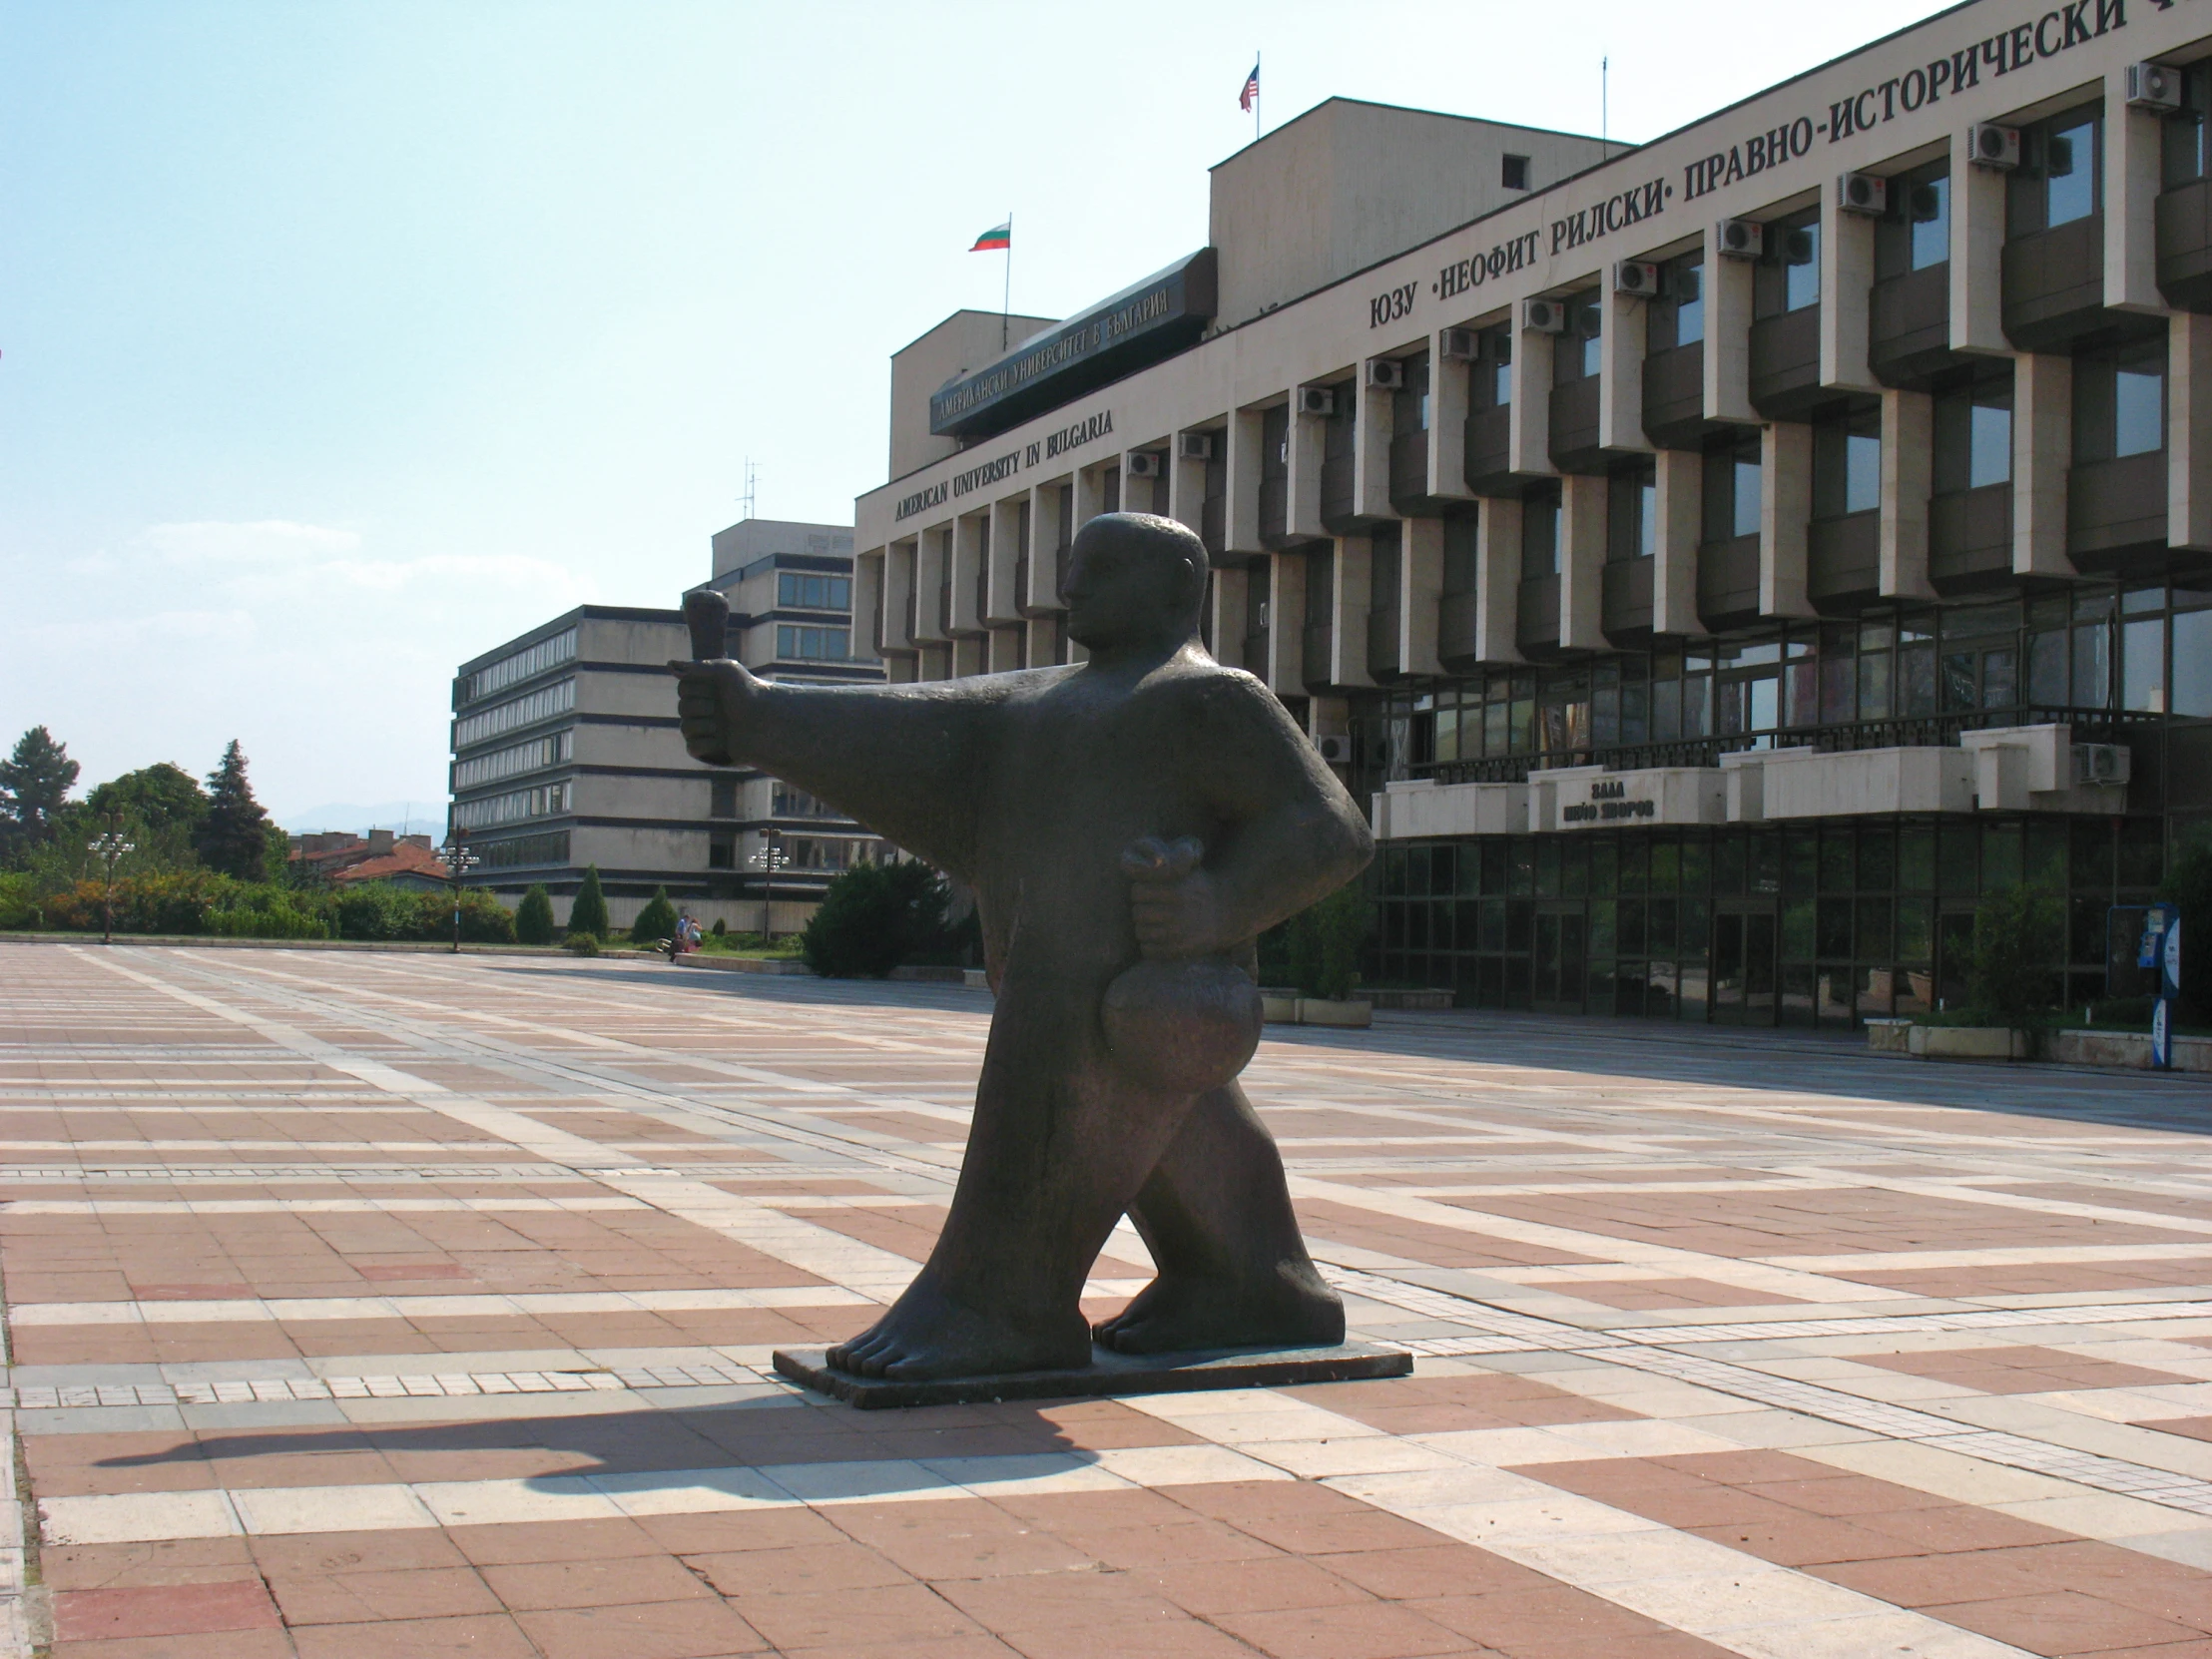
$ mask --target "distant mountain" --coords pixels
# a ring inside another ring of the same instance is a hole
[[[327,804],[293,812],[272,812],[272,818],[290,833],[345,831],[364,833],[371,829],[387,829],[400,834],[427,833],[435,839],[443,836],[446,827],[442,801],[367,805]]]

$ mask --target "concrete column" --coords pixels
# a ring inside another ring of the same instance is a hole
[[[1970,165],[1965,125],[1955,127],[1950,146],[1951,215],[1948,278],[1949,345],[1952,350],[1997,355],[2011,354],[2001,326],[2001,256],[2006,224],[2005,174]]]
[[[1004,627],[1022,620],[1016,589],[1017,564],[1021,551],[1021,498],[1017,498],[995,501],[990,508],[987,546],[986,589],[982,620],[987,627]]]
[[[1715,255],[1710,236],[1704,266],[1706,320],[1704,347],[1705,419],[1751,423],[1758,419],[1749,402],[1749,339],[1753,301],[1753,263]]]
[[[1430,384],[1427,441],[1428,494],[1439,499],[1472,499],[1464,481],[1464,431],[1470,396],[1468,364],[1444,358],[1444,330],[1429,335]]]
[[[1394,428],[1393,392],[1370,387],[1367,367],[1364,362],[1357,384],[1358,406],[1355,433],[1354,477],[1354,511],[1366,518],[1385,518],[1395,516],[1388,497],[1390,451]]]
[[[1027,657],[1030,667],[1054,666],[1062,660],[1057,652],[1056,632],[1056,618],[1052,616],[1032,617],[1027,623],[1028,637]]]
[[[1815,614],[1808,599],[1812,427],[1798,422],[1772,422],[1763,429],[1760,558],[1761,615],[1768,617],[1809,617]]]
[[[1257,554],[1263,550],[1260,535],[1260,492],[1263,473],[1264,411],[1239,409],[1232,412],[1225,437],[1228,444],[1225,514],[1226,551],[1232,554]]]
[[[1655,461],[1655,517],[1652,628],[1660,635],[1690,635],[1702,632],[1697,613],[1697,559],[1702,536],[1703,456],[1695,451],[1661,449]]]
[[[1550,475],[1555,471],[1549,456],[1549,405],[1554,369],[1554,349],[1559,336],[1535,330],[1517,329],[1510,373],[1511,400],[1508,431],[1509,470],[1519,474]]]
[[[2021,353],[2014,358],[2013,463],[2013,574],[2068,577],[2076,573],[2066,551],[2067,477],[2071,459],[2071,357],[2061,355]]]
[[[2156,264],[2154,202],[2162,187],[2162,118],[2154,112],[2127,107],[2126,66],[2115,61],[2106,72],[2104,95],[2104,305],[2108,308],[2160,314],[2167,308],[2156,283]]]
[[[1439,659],[1440,603],[1442,589],[1444,524],[1440,518],[1420,517],[1405,520],[1401,536],[1399,587],[1399,664],[1402,675],[1439,675],[1443,670]]]
[[[878,548],[860,553],[855,557],[852,592],[851,650],[855,659],[880,656],[880,641],[884,636],[883,615],[884,563],[887,550]]]
[[[1075,498],[1072,530],[1079,535],[1083,525],[1106,510],[1106,480],[1109,466],[1119,467],[1118,457],[1113,463],[1101,463],[1079,470],[1074,477]]]
[[[1869,363],[1871,289],[1875,276],[1875,219],[1839,210],[1838,175],[1830,173],[1822,181],[1820,375],[1823,386],[1872,393],[1881,389]]]
[[[1018,624],[1014,626],[992,628],[986,638],[983,672],[992,674],[1009,672],[1025,666],[1022,660],[1024,645],[1024,627]]]
[[[1248,618],[1249,570],[1242,566],[1220,566],[1214,571],[1211,595],[1211,633],[1216,660],[1233,667],[1243,667],[1242,653]]]
[[[941,624],[939,597],[946,561],[950,556],[951,524],[923,529],[916,539],[915,580],[916,604],[914,614],[913,640],[917,646],[942,646],[949,638]]]
[[[1123,454],[1120,465],[1121,479],[1120,510],[1152,514],[1162,513],[1166,504],[1163,499],[1170,480],[1164,475],[1172,463],[1163,462],[1163,476],[1150,478],[1136,476],[1131,463],[1136,454],[1148,452],[1157,455],[1158,451],[1131,450]]]
[[[1599,445],[1607,450],[1648,451],[1653,447],[1644,434],[1641,421],[1643,364],[1647,353],[1648,325],[1648,301],[1615,291],[1606,295],[1601,350],[1602,356],[1598,411]]]
[[[1293,551],[1272,554],[1269,605],[1268,660],[1264,680],[1279,697],[1304,697],[1303,676],[1305,605],[1305,554]]]
[[[1325,738],[1347,738],[1350,733],[1350,702],[1346,698],[1334,696],[1314,696],[1308,701],[1306,731],[1309,738],[1318,745]],[[1339,766],[1335,768],[1342,775],[1344,768]]]
[[[2169,317],[2168,416],[2168,541],[2171,548],[2212,549],[2212,315],[2178,311]]]
[[[1602,650],[1606,643],[1602,628],[1602,576],[1607,548],[1608,482],[1603,476],[1569,475],[1562,480],[1562,506],[1559,537],[1560,647],[1567,650]]]
[[[1480,661],[1508,664],[1522,661],[1517,642],[1517,600],[1520,571],[1523,506],[1517,497],[1484,498],[1478,518],[1476,552],[1476,634]]]
[[[951,631],[955,636],[971,636],[980,632],[983,626],[977,602],[977,578],[989,553],[989,512],[962,515],[954,521],[952,560]]]
[[[1326,534],[1320,515],[1321,475],[1326,449],[1325,417],[1300,413],[1294,402],[1289,431],[1286,532],[1290,536],[1320,538]],[[1337,396],[1353,396],[1351,388],[1338,387]]]
[[[1058,591],[1057,556],[1061,491],[1070,481],[1063,479],[1032,487],[1030,491],[1030,590],[1027,601],[1032,611],[1063,609],[1064,604]],[[1032,662],[1039,660],[1032,651]]]
[[[1368,535],[1337,537],[1332,573],[1331,685],[1342,687],[1372,687],[1375,683],[1370,669],[1367,626],[1373,589],[1372,584],[1373,541]]]
[[[915,648],[909,628],[909,614],[915,587],[916,542],[912,539],[891,542],[885,550],[882,581],[882,628],[880,644],[887,657],[900,657],[910,660]]]
[[[1925,393],[1886,389],[1882,395],[1882,461],[1880,514],[1880,591],[1883,597],[1926,598],[1935,596],[1929,577],[1929,503],[1932,491],[1933,398]]]
[[[1166,514],[1202,536],[1202,512],[1205,489],[1206,461],[1183,458],[1183,433],[1179,431],[1171,436],[1171,446],[1166,464],[1168,469]]]

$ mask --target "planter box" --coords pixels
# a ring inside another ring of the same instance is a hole
[[[2049,1057],[2058,1062],[2135,1069],[2150,1069],[2150,1039],[2148,1033],[2092,1029],[2070,1029],[2053,1035]],[[2173,1040],[2173,1071],[2212,1072],[2212,1038],[2176,1036]]]
[[[1373,1003],[1366,1000],[1340,1000],[1300,997],[1297,1004],[1299,1024],[1351,1028],[1368,1028],[1372,1023]]]
[[[941,965],[902,965],[892,969],[887,977],[894,981],[964,984],[967,970],[961,966]]]
[[[987,969],[978,968],[968,968],[963,970],[963,982],[966,988],[975,989],[989,989]]]
[[[1454,992],[1448,987],[1410,989],[1372,989],[1365,997],[1377,1008],[1396,1010],[1443,1010],[1453,1007]]]
[[[1935,1059],[1987,1060],[2017,1060],[2032,1058],[2032,1044],[2026,1033],[1999,1027],[1954,1027],[1914,1025],[1909,1030],[1909,1052],[1914,1056]]]
[[[813,970],[802,957],[766,958],[714,955],[701,952],[681,954],[676,960],[679,966],[723,971],[783,975],[811,975]]]
[[[1295,987],[1260,987],[1265,1021],[1273,1023],[1297,1023],[1299,994]]]
[[[1876,1018],[1865,1021],[1870,1050],[1876,1052],[1904,1054],[1910,1053],[1910,1033],[1914,1027],[1911,1018]]]

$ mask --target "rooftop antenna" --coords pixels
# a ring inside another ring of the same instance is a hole
[[[743,519],[750,520],[756,516],[757,485],[757,465],[748,457],[744,464],[744,492],[742,498]]]
[[[1609,56],[1601,56],[1601,156],[1609,161]]]

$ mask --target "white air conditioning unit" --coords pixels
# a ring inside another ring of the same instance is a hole
[[[1352,758],[1352,744],[1349,736],[1337,735],[1320,736],[1316,741],[1316,745],[1324,761],[1333,764],[1349,764]]]
[[[1525,298],[1520,303],[1520,327],[1528,331],[1557,334],[1564,332],[1567,325],[1567,307],[1560,300],[1544,298]]]
[[[2073,744],[2071,748],[2071,766],[2072,782],[2075,787],[2102,786],[2125,786],[2131,780],[2131,752],[2126,746],[2109,744]]]
[[[1404,371],[1402,363],[1396,359],[1382,358],[1371,358],[1366,361],[1366,386],[1372,390],[1398,390],[1404,387]]]
[[[1214,455],[1214,438],[1212,433],[1185,431],[1178,435],[1178,456],[1185,461],[1210,461]]]
[[[2126,74],[2126,105],[2159,113],[2170,113],[2180,110],[2182,102],[2182,80],[2180,72],[2163,64],[2146,62],[2129,65]]]
[[[1722,257],[1751,261],[1761,259],[1765,249],[1765,226],[1759,222],[1730,218],[1717,223],[1714,235],[1714,247]]]
[[[2013,171],[2020,165],[2021,143],[2019,129],[1992,124],[1976,123],[1968,128],[1968,159],[1972,165],[1995,171]]]
[[[1889,198],[1887,178],[1865,173],[1847,172],[1838,177],[1838,207],[1844,212],[1873,217],[1883,216],[1887,211]]]
[[[1163,456],[1156,451],[1131,451],[1126,458],[1126,475],[1131,478],[1159,478],[1163,471]]]
[[[1297,408],[1300,413],[1308,416],[1329,417],[1334,415],[1336,410],[1336,391],[1334,386],[1322,385],[1301,385],[1297,392]]]
[[[1464,327],[1442,329],[1441,354],[1445,360],[1470,362],[1480,359],[1480,335],[1476,329]]]
[[[1613,287],[1615,292],[1643,298],[1650,298],[1659,294],[1661,282],[1661,269],[1657,264],[1622,260],[1613,267]]]

